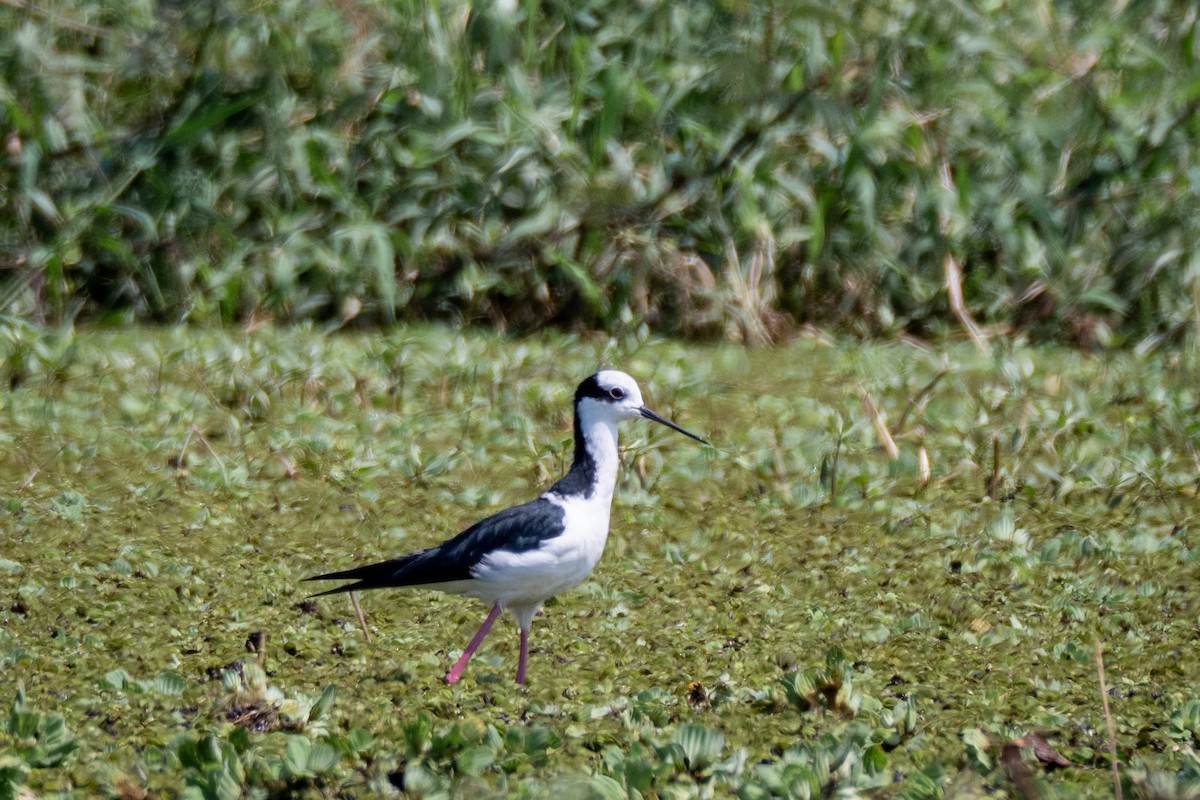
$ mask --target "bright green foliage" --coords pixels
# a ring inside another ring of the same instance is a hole
[[[6,738],[6,745],[31,767],[49,767],[59,765],[79,744],[67,729],[62,715],[43,715],[27,709],[25,689],[19,682],[6,723],[0,731]]]
[[[1193,746],[1200,746],[1200,700],[1192,699],[1176,711],[1172,716],[1169,722],[1168,734],[1171,738]]]
[[[7,167],[0,174],[0,314],[70,318],[80,311],[163,320],[456,318],[526,328],[555,324],[731,336],[759,342],[807,321],[865,332],[934,331],[953,323],[945,288],[947,259],[960,263],[968,308],[977,318],[1085,343],[1180,336],[1192,328],[1200,297],[1200,152],[1196,9],[1167,0],[1113,4],[909,2],[842,4],[740,0],[700,2],[469,3],[465,0],[160,4],[119,0],[0,4],[0,121]]]
[[[27,796],[25,783],[32,769],[60,766],[82,743],[68,731],[63,715],[40,714],[28,708],[24,685],[18,681],[8,716],[0,725],[0,800],[14,800]]]

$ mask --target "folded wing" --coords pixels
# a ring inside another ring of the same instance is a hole
[[[389,560],[346,570],[311,577],[304,580],[344,580],[353,582],[312,596],[321,596],[351,591],[445,583],[473,579],[472,569],[486,556],[498,552],[519,553],[537,549],[544,542],[562,534],[564,513],[562,507],[543,497],[527,503],[506,509],[477,523],[441,545]]]

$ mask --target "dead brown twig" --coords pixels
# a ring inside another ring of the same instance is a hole
[[[355,611],[361,629],[368,644],[372,642],[365,618],[365,616],[355,592],[351,591],[349,596]]]
[[[23,492],[31,486],[39,473],[46,465],[60,454],[66,449],[67,445],[63,444],[55,452],[45,459],[32,467],[28,474],[18,487],[18,491]]]
[[[199,441],[216,462],[221,473],[223,481],[228,483],[228,475],[222,459],[196,425],[192,424],[187,433],[179,454],[174,463],[177,470],[183,470],[187,462],[187,454],[193,438]]]
[[[989,351],[985,338],[966,308],[961,285],[962,279],[961,269],[956,259],[948,252],[944,261],[944,268],[948,300],[952,311],[962,325],[981,354],[987,355]]]
[[[952,311],[964,328],[977,348],[982,354],[987,355],[989,350],[985,337],[971,317],[966,307],[962,289],[962,270],[957,260],[949,250],[949,231],[951,223],[948,213],[942,212],[940,224],[943,235],[947,240],[947,250],[943,264],[948,301]],[[955,191],[949,163],[943,160],[939,168],[939,177],[942,188],[951,193]]]
[[[907,420],[913,411],[933,390],[937,385],[949,372],[949,365],[943,363],[936,375],[912,397],[900,417],[895,427],[899,435],[903,436],[906,429]]]
[[[1000,441],[998,436],[993,435],[992,440],[992,465],[991,472],[985,483],[985,492],[988,497],[993,499],[998,496],[1002,484],[1000,472],[1001,463],[1000,446]]]
[[[870,394],[864,389],[860,389],[860,399],[878,439],[891,460],[895,460],[899,458],[900,453],[897,445],[880,413],[873,402]]]
[[[1115,736],[1115,727],[1109,706],[1101,641],[1098,636],[1095,640],[1095,655],[1102,705],[1107,727],[1110,762],[1116,800],[1123,800],[1123,796],[1118,767],[1118,757]]]

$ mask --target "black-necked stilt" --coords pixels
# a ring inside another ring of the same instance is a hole
[[[517,683],[525,683],[529,631],[533,617],[547,599],[578,584],[593,570],[602,553],[609,530],[610,510],[618,471],[618,421],[644,416],[703,443],[709,443],[645,408],[637,382],[621,371],[604,370],[581,382],[574,397],[574,459],[568,473],[537,499],[504,510],[481,521],[440,545],[377,564],[312,577],[305,580],[350,580],[357,581],[316,595],[389,587],[418,586],[478,598],[492,605],[491,611],[445,679],[447,683],[456,683],[502,609],[512,614],[520,627],[520,646]]]

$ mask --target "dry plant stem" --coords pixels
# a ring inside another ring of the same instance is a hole
[[[740,324],[743,343],[748,346],[770,343],[771,337],[763,322],[763,311],[766,306],[762,294],[761,283],[765,265],[768,272],[773,271],[773,254],[763,249],[769,245],[773,252],[773,241],[767,245],[759,244],[749,259],[749,264],[744,267],[733,243],[729,241],[726,246],[727,274],[729,284],[735,295],[740,312]]]
[[[987,355],[989,351],[987,344],[981,332],[966,309],[962,289],[962,273],[960,265],[952,253],[947,251],[943,264],[948,301],[952,311],[964,328],[981,354]],[[955,189],[948,162],[942,161],[939,170],[939,180],[944,190],[952,194]],[[940,222],[942,233],[949,239],[948,232],[950,221],[947,214],[943,213]]]
[[[860,390],[861,402],[869,417],[873,428],[879,441],[891,460],[899,459],[899,450],[881,415],[875,405],[869,393],[864,390]]]
[[[905,430],[907,420],[914,408],[924,400],[932,391],[941,380],[948,374],[949,370],[947,366],[943,365],[935,376],[911,398],[896,424],[895,429],[899,435],[903,435]]]
[[[217,463],[221,473],[223,482],[228,483],[228,476],[222,460],[215,450],[199,430],[193,424],[192,429],[197,438]]]
[[[53,454],[34,466],[18,487],[18,491],[24,491],[32,485],[37,476],[44,467],[66,449],[65,443],[57,449]]]
[[[295,462],[282,453],[275,453],[276,457],[283,467],[285,476],[290,479],[295,477],[297,470]]]
[[[365,616],[362,610],[356,592],[350,591],[349,595],[359,623],[367,643],[371,644],[372,640],[366,623]]]
[[[947,292],[951,309],[968,334],[979,351],[985,355],[989,352],[986,342],[980,330],[974,322],[966,308],[961,287],[962,273],[957,261],[952,255],[947,254],[944,263]]]
[[[1115,727],[1109,707],[1101,642],[1098,636],[1095,640],[1095,657],[1098,674],[1100,691],[1108,735],[1108,743],[1110,754],[1110,760],[1115,796],[1117,800],[1124,800],[1119,775],[1117,750],[1115,738]]]
[[[992,442],[992,468],[991,473],[986,485],[986,493],[988,497],[995,498],[1000,488],[1000,448],[999,437],[993,435]]]
[[[40,471],[40,466],[35,466],[21,483],[18,488],[18,491],[24,491],[30,487]]]
[[[918,448],[918,471],[920,479],[923,485],[927,485],[931,478],[931,465],[927,449],[923,445]]]
[[[197,430],[196,426],[192,425],[188,430],[186,435],[177,460],[178,468],[182,468],[185,463],[185,461],[189,446],[193,435]]]
[[[840,450],[842,439],[840,434],[835,443],[835,447],[831,463],[829,480],[830,496],[831,502],[836,501],[837,491],[838,464],[840,457]]]

